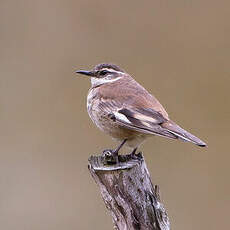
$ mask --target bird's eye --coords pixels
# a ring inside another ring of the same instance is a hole
[[[101,72],[100,70],[100,75],[104,75],[103,76],[107,74],[109,72],[106,70],[102,70]]]

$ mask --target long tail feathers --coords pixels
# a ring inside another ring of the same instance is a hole
[[[163,123],[161,126],[166,129],[167,129],[167,131],[171,133],[177,137],[179,139],[184,141],[193,143],[201,147],[205,147],[206,145],[207,144],[195,136],[183,129],[182,128],[172,121],[170,121]]]

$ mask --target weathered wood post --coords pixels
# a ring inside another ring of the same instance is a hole
[[[114,162],[108,154],[104,154],[103,156],[91,156],[89,159],[89,170],[95,181],[99,187],[102,197],[107,208],[111,213],[115,229],[124,230],[170,230],[170,225],[167,213],[160,199],[159,188],[157,185],[153,185],[142,154],[138,154],[134,159],[129,155],[119,155],[119,159],[118,163]]]

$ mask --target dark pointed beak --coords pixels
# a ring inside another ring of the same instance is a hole
[[[79,70],[75,71],[76,73],[89,76],[93,76],[95,74],[91,71]]]

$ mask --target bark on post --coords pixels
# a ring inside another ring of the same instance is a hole
[[[167,213],[162,204],[160,198],[158,186],[152,184],[150,176],[143,157],[140,153],[134,160],[130,155],[119,155],[119,163],[115,163],[107,153],[103,156],[91,156],[89,160],[89,170],[95,181],[99,187],[102,197],[107,208],[111,213],[115,229],[122,230],[170,230],[170,225]]]

